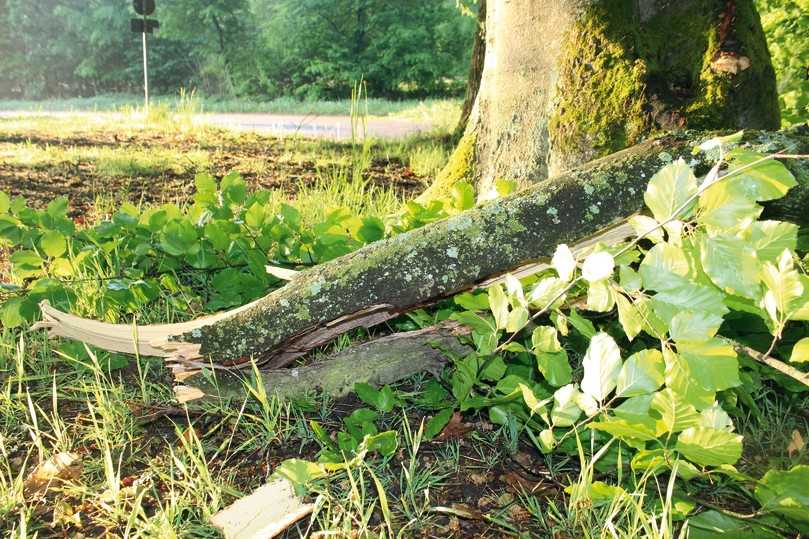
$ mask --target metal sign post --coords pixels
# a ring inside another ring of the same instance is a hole
[[[131,31],[142,34],[142,50],[143,62],[144,84],[144,94],[145,96],[144,109],[147,115],[149,111],[149,87],[148,66],[147,43],[147,34],[152,33],[155,29],[159,28],[159,21],[152,19],[146,18],[155,12],[155,0],[133,0],[133,10],[142,17],[131,19]]]
[[[148,66],[147,43],[147,33],[142,31],[142,51],[143,61],[144,83],[144,92],[145,96],[144,107],[145,112],[148,116],[149,110],[149,87]]]

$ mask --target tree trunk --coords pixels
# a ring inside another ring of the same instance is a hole
[[[445,168],[421,200],[444,196],[456,181],[463,179],[477,184],[480,199],[492,198],[496,180],[503,178],[525,184],[553,176],[578,165],[640,142],[651,134],[682,129],[778,129],[779,117],[775,77],[761,24],[752,0],[490,0],[487,7],[485,58],[480,88],[462,140]]]
[[[664,164],[682,156],[706,172],[710,164],[691,154],[692,147],[709,136],[681,134],[648,141],[537,184],[522,192],[437,223],[375,243],[343,257],[301,273],[281,289],[238,309],[187,323],[156,326],[119,326],[80,319],[43,305],[43,326],[53,335],[83,340],[110,350],[132,353],[136,343],[141,354],[167,357],[177,372],[195,370],[213,364],[224,367],[249,366],[251,356],[264,368],[278,368],[353,327],[369,327],[527,264],[538,263],[551,256],[559,243],[576,244],[621,222],[642,209],[647,180]],[[805,225],[809,220],[809,170],[804,164],[790,159],[786,163],[800,183],[783,199],[767,205],[764,215]],[[769,153],[785,149],[791,153],[809,153],[809,132],[803,131],[746,133],[751,149]]]
[[[474,38],[468,78],[464,101],[458,125],[455,131],[457,135],[462,136],[467,124],[479,90],[483,68],[485,52],[485,36],[486,10],[487,0],[479,0],[478,5],[478,15],[477,26]]]

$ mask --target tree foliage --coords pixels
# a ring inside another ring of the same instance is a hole
[[[805,37],[809,31],[809,0],[757,0],[774,65],[777,73],[782,117],[786,125],[806,121],[809,116],[809,40]]]
[[[371,0],[306,1],[282,0],[158,1],[155,16],[161,23],[161,29],[150,38],[150,75],[156,92],[174,93],[182,86],[192,86],[209,95],[274,97],[282,95],[346,97],[355,83],[363,78],[375,96],[421,96],[463,91],[475,19],[463,15],[452,0],[435,2]],[[129,21],[134,15],[128,3],[117,0],[47,0],[39,2],[0,0],[0,25],[7,30],[0,37],[0,95],[24,97],[70,96],[139,89],[142,78],[140,35],[130,32]]]

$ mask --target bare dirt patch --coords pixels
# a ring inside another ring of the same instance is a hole
[[[351,144],[283,139],[252,134],[234,135],[224,131],[206,129],[199,134],[145,131],[122,135],[108,132],[91,132],[65,137],[52,137],[45,134],[0,133],[0,189],[12,196],[23,196],[35,207],[42,207],[57,196],[68,196],[74,215],[80,215],[88,210],[97,196],[107,196],[118,202],[125,200],[149,203],[184,202],[194,192],[194,175],[204,171],[220,177],[232,171],[240,172],[252,188],[275,189],[292,196],[302,187],[342,174],[352,174]],[[416,175],[399,156],[376,155],[362,172],[362,178],[372,185],[392,188],[401,196],[412,196],[422,188],[424,179]],[[169,150],[176,155],[171,166],[138,171],[132,174],[111,174],[99,166],[99,159],[81,157],[82,149],[112,149],[124,156],[129,152],[148,153],[154,150]],[[39,152],[53,152],[56,156],[51,162],[28,164],[4,158],[20,151],[21,145]],[[183,154],[207,153],[207,162],[201,165],[192,159],[183,159]],[[78,158],[62,160],[57,155],[69,149]]]

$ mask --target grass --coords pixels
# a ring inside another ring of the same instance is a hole
[[[209,166],[210,152],[197,150],[182,152],[168,148],[152,148],[148,149],[120,147],[80,146],[41,146],[29,143],[9,144],[0,151],[0,161],[15,166],[42,169],[67,166],[78,163],[91,163],[100,175],[113,177],[156,176],[167,173],[180,174],[188,170],[204,170]]]

